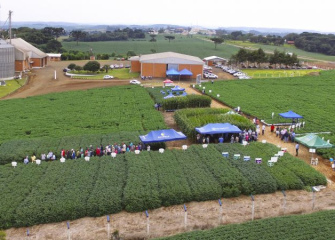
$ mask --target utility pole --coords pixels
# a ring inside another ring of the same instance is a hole
[[[9,11],[9,41],[10,39],[9,43],[11,44],[12,35],[11,32],[11,16],[13,12],[11,11]]]

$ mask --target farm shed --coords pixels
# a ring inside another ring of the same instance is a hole
[[[202,60],[207,64],[205,65],[212,66],[216,64],[225,64],[227,63],[227,59],[215,56],[209,56],[211,57],[207,57]]]
[[[11,45],[6,42],[6,41],[0,39],[0,79],[4,80],[9,79],[13,79],[15,72],[15,48]]]
[[[131,72],[140,72],[140,76],[149,76],[162,78],[166,77],[168,70],[173,69],[180,71],[184,69],[189,70],[195,78],[198,74],[202,75],[203,71],[203,67],[204,63],[200,58],[193,56],[178,53],[170,52],[164,52],[162,53],[151,54],[132,57],[130,58],[131,64]]]
[[[11,39],[11,43],[15,48],[16,49],[15,54],[15,71],[24,71],[31,68],[41,68],[46,66],[47,65],[48,55],[43,52],[29,43],[24,40],[20,38],[14,38],[16,39]]]
[[[61,61],[61,55],[63,54],[58,53],[60,54],[56,53],[47,53],[48,59],[50,61]]]

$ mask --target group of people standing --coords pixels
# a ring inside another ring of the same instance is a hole
[[[145,147],[143,143],[134,144],[131,142],[128,144],[123,143],[119,144],[115,143],[116,144],[109,144],[104,147],[102,144],[95,148],[91,145],[85,148],[80,147],[76,150],[74,149],[68,150],[62,149],[59,155],[57,155],[61,158],[70,159],[76,159],[80,158],[98,156],[98,157],[111,155],[111,153],[122,154],[122,153],[131,152],[138,150],[142,151]],[[56,154],[49,150],[48,154],[42,153],[39,160],[46,161],[53,161],[57,159]],[[34,152],[29,159],[28,155],[23,159],[24,164],[28,164],[29,162],[36,163],[37,158]],[[150,151],[150,145],[146,145],[146,149]]]

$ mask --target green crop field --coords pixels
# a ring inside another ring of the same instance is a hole
[[[118,87],[67,92],[59,93],[55,93],[23,99],[17,99],[0,101],[0,107],[2,112],[0,122],[1,126],[5,126],[0,136],[0,142],[13,139],[22,139],[42,137],[58,137],[91,134],[108,134],[112,132],[150,130],[154,130],[166,128],[162,115],[154,109],[154,103],[145,89],[139,86],[128,85]]]
[[[291,69],[292,70],[286,69],[287,70],[277,69],[242,69],[242,72],[246,73],[249,76],[253,78],[273,78],[292,77],[298,77],[320,72],[320,70],[318,69],[301,69],[297,70]]]
[[[335,56],[329,56],[322,54],[309,52],[302,50],[299,49],[294,46],[286,44],[284,46],[280,46],[266,45],[253,43],[249,42],[235,41],[227,41],[227,45],[230,45],[229,44],[238,46],[246,48],[257,49],[261,48],[265,51],[269,51],[272,52],[277,49],[278,51],[282,52],[282,51],[286,52],[290,52],[294,53],[298,55],[298,58],[305,60],[313,59],[325,61],[331,61],[335,62]]]
[[[62,42],[63,47],[68,50],[78,50],[86,52],[92,49],[95,54],[100,53],[105,53],[110,54],[115,53],[116,55],[120,54],[125,56],[128,51],[134,51],[137,55],[142,54],[152,54],[152,49],[158,52],[163,52],[170,51],[185,54],[196,56],[202,58],[214,55],[227,58],[230,58],[232,54],[236,54],[240,48],[224,44],[218,45],[216,50],[214,44],[214,43],[207,40],[200,39],[194,35],[192,38],[185,36],[179,35],[175,35],[176,38],[169,43],[169,41],[164,39],[164,35],[158,35],[155,42],[149,42],[150,38],[149,36],[144,40],[115,41],[103,42],[79,42],[78,47],[76,42]]]
[[[268,219],[264,219],[240,224],[228,225],[209,230],[201,231],[197,231],[186,233],[164,238],[158,238],[161,240],[202,240],[207,239],[224,240],[228,239],[239,240],[257,240],[261,239],[266,240],[295,240],[312,239],[325,240],[332,239],[334,235],[334,232],[332,224],[335,220],[335,210],[329,210],[305,215],[280,217]]]
[[[208,94],[218,100],[234,108],[240,106],[242,112],[256,117],[269,123],[287,122],[291,121],[280,118],[278,114],[284,112],[291,110],[303,116],[306,124],[304,128],[300,128],[298,132],[335,132],[333,120],[335,117],[332,104],[335,100],[335,71],[322,71],[319,76],[308,76],[291,78],[269,79],[256,79],[228,81],[219,81],[214,84],[208,83],[203,83],[200,88],[197,84],[197,88],[201,89],[205,87]],[[272,111],[275,114],[272,120]],[[218,93],[221,97],[216,97]],[[213,92],[209,94],[209,90]]]
[[[109,69],[107,73],[105,72],[94,74],[91,76],[72,76],[73,79],[81,79],[98,80],[102,80],[105,75],[110,75],[114,77],[116,79],[128,79],[137,78],[139,77],[139,73],[131,73],[130,70],[131,69],[125,68],[121,69],[112,69],[114,70]],[[88,73],[85,71],[81,71],[79,72],[75,71],[72,73],[77,74],[82,74],[89,75],[93,73]]]
[[[255,142],[245,147],[240,144],[224,144],[210,145],[204,150],[201,145],[193,145],[185,151],[177,150],[166,150],[163,154],[156,151],[142,151],[139,155],[132,153],[118,154],[115,159],[111,157],[92,157],[88,163],[82,158],[74,160],[67,160],[64,164],[58,161],[50,162],[43,162],[40,166],[30,163],[26,165],[19,163],[15,169],[9,164],[0,166],[0,228],[6,229],[12,227],[29,226],[42,223],[55,222],[75,219],[86,216],[98,216],[119,212],[123,210],[134,212],[193,201],[202,201],[234,196],[275,192],[277,190],[302,189],[306,186],[323,185],[327,184],[326,178],[303,161],[286,154],[272,167],[267,167],[267,162],[279,149],[274,145]],[[260,156],[263,160],[262,164],[256,164],[253,159]],[[242,158],[238,160],[233,159],[234,153],[240,153]],[[229,152],[229,158],[222,157],[221,151]],[[251,161],[243,161],[243,154],[251,157]]]

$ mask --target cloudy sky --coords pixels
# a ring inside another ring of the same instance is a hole
[[[89,1],[67,0],[4,0],[0,2],[0,23],[2,27],[7,19],[9,10],[13,11],[12,20],[14,22],[24,21],[63,22],[98,24],[173,24],[191,26],[201,26],[214,28],[219,27],[255,27],[299,29],[331,32],[335,32],[334,16],[335,0],[280,0],[276,1],[264,0],[174,0],[107,0]]]

